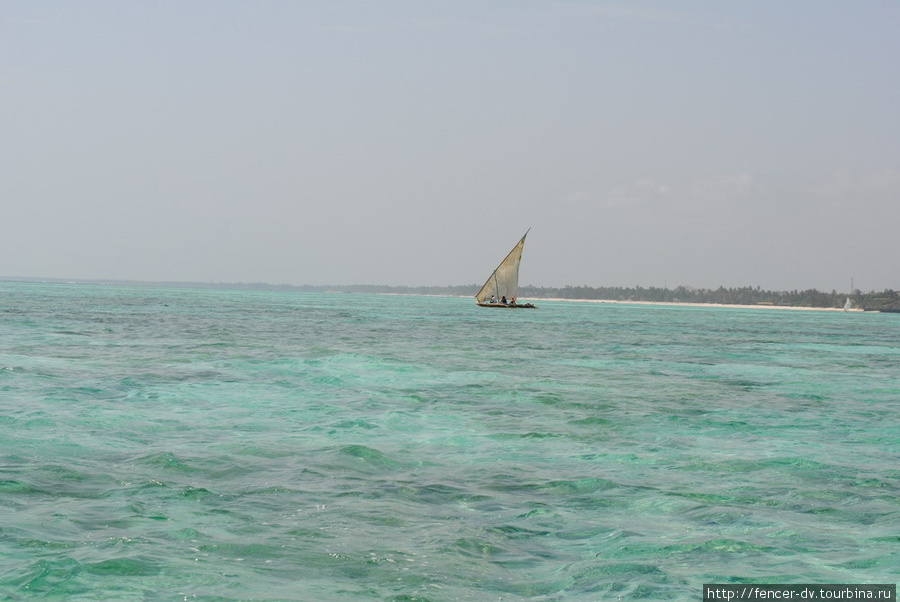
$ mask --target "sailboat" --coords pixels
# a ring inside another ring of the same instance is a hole
[[[534,308],[534,304],[528,303],[521,304],[517,302],[519,267],[526,237],[530,228],[518,242],[486,281],[475,297],[476,303],[482,307],[525,308]]]
[[[852,304],[850,298],[848,297],[845,302],[843,309],[846,312],[851,310],[852,308]]]

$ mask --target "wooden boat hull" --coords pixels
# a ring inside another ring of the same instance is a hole
[[[481,307],[502,308],[536,308],[536,306],[530,303],[520,304],[485,303],[477,303],[477,305]]]

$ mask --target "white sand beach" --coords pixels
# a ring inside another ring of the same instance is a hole
[[[633,301],[589,299],[547,298],[536,298],[527,300],[536,304],[542,301],[556,301],[612,304],[635,305],[674,306],[697,307],[739,308],[750,309],[764,309],[810,311],[843,312],[854,313],[864,313],[864,309],[854,308],[847,310],[840,308],[809,307],[799,306],[784,306],[764,304],[753,305],[710,303],[668,302],[644,301]]]

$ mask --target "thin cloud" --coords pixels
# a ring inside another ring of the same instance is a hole
[[[826,179],[817,183],[811,188],[811,192],[824,197],[841,199],[856,202],[876,202],[890,199],[895,201],[900,195],[900,169],[889,168],[885,169],[858,173],[850,170],[840,170],[833,173]]]
[[[675,8],[641,7],[623,3],[608,3],[571,1],[565,1],[555,2],[552,6],[576,15],[599,17],[605,19],[616,19],[634,22],[660,23],[720,30],[747,29],[747,24],[739,19],[718,15],[702,14],[692,11]]]

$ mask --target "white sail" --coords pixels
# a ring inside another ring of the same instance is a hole
[[[504,297],[510,302],[518,296],[518,279],[519,267],[526,237],[528,233],[527,231],[506,257],[494,271],[476,295],[476,303],[489,303],[492,295],[498,303]]]
[[[844,311],[848,311],[852,308],[852,304],[850,299],[848,297],[845,302],[844,307]]]

